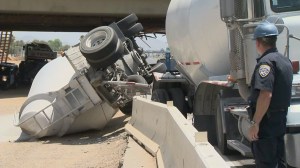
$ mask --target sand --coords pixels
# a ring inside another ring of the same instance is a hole
[[[91,131],[58,137],[47,137],[40,139],[32,139],[28,141],[16,141],[19,137],[21,133],[21,129],[13,126],[14,113],[18,111],[20,107],[25,100],[28,92],[28,88],[20,87],[22,88],[12,89],[5,91],[0,91],[0,168],[42,168],[53,168],[67,167],[78,168],[94,167],[117,168],[122,166],[122,160],[128,141],[124,126],[130,118],[119,111],[103,130],[99,131]]]

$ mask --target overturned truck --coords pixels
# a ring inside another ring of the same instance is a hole
[[[164,64],[158,64],[151,68],[145,60],[146,56],[135,41],[135,37],[144,29],[141,23],[137,23],[138,19],[135,14],[131,14],[118,22],[96,28],[92,30],[81,39],[80,44],[66,51],[64,57],[60,57],[45,65],[38,73],[34,79],[26,101],[25,101],[16,117],[15,125],[21,127],[22,131],[32,137],[38,138],[42,137],[55,135],[60,136],[67,134],[93,129],[102,129],[107,123],[119,109],[125,114],[130,115],[132,107],[132,97],[138,94],[146,94],[150,93],[150,84],[152,81],[152,72],[163,72],[167,69]]]

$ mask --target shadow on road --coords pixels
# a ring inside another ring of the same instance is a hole
[[[19,86],[16,88],[12,88],[5,90],[1,90],[0,88],[0,99],[12,98],[21,97],[27,97],[28,94],[30,89],[30,86]]]

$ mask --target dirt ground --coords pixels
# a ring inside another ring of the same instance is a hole
[[[124,115],[119,111],[102,131],[92,131],[69,135],[62,137],[48,137],[37,140],[35,139],[25,142],[17,142],[15,141],[20,134],[20,128],[13,127],[13,113],[17,112],[22,104],[25,100],[28,92],[28,88],[19,88],[14,90],[0,91],[0,168],[13,168],[17,167],[28,168],[53,168],[67,167],[74,168],[85,168],[89,167],[98,168],[116,168],[121,167],[121,161],[127,145],[127,136],[124,127],[130,117]]]

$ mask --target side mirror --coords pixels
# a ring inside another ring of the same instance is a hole
[[[220,12],[222,20],[224,20],[226,18],[230,18],[235,16],[235,7],[234,0],[220,0]]]
[[[221,19],[225,22],[230,22],[232,18],[241,19],[246,19],[251,20],[256,18],[260,18],[264,16],[265,16],[265,8],[264,1],[258,0],[220,0],[220,9]]]

